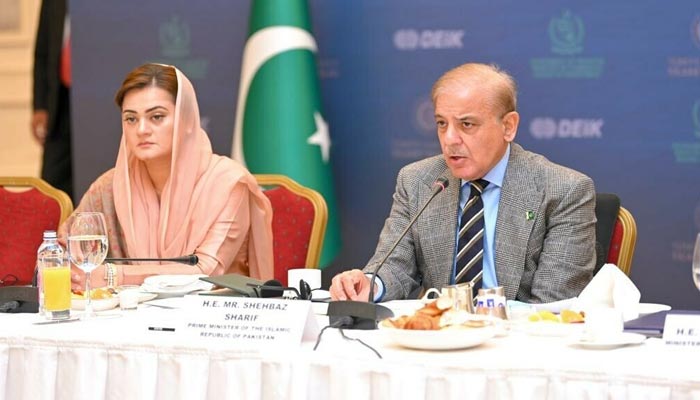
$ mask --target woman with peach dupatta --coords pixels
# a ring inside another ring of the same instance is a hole
[[[143,263],[136,265],[103,265],[91,274],[91,287],[100,287],[108,284],[141,284],[147,276],[163,274],[195,274],[218,275],[226,273],[237,273],[263,280],[271,279],[273,274],[272,239],[272,210],[269,201],[259,188],[253,176],[241,165],[229,158],[213,154],[207,134],[200,126],[199,110],[193,86],[183,73],[171,66],[156,64],[144,64],[129,73],[114,99],[121,110],[123,133],[115,168],[106,172],[92,184],[75,211],[98,211],[104,213],[108,231],[109,257],[148,258],[169,258],[196,253],[199,260],[196,266],[171,263]],[[72,267],[72,287],[78,291],[84,287],[84,272]],[[63,239],[68,227],[60,227]]]

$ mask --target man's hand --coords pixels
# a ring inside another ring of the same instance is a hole
[[[35,110],[32,115],[30,128],[33,136],[40,145],[44,145],[47,134],[48,116],[48,111],[44,110]]]
[[[331,300],[340,300],[367,301],[369,296],[370,280],[361,270],[353,269],[339,274],[334,277],[329,292],[330,290]],[[375,283],[375,294],[377,290],[377,286]]]

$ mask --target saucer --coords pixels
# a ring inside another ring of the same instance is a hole
[[[120,301],[118,295],[109,298],[103,299],[92,299],[91,304],[94,311],[101,311],[110,310],[115,308],[119,306]],[[71,300],[71,308],[75,310],[85,310],[86,299],[77,299],[75,298]],[[151,300],[156,298],[158,294],[152,293],[141,292],[139,294],[138,301],[139,303]]]
[[[644,315],[651,314],[656,312],[670,310],[671,306],[670,305],[651,303],[639,303],[638,308],[638,312],[640,317]]]
[[[620,333],[609,337],[593,340],[590,339],[585,336],[579,337],[569,343],[573,346],[591,349],[611,349],[631,345],[641,344],[646,340],[646,336],[641,334],[635,333],[622,332]]]
[[[563,323],[544,321],[538,321],[536,322],[528,321],[513,324],[512,326],[513,330],[523,332],[531,336],[554,337],[563,337],[575,335],[583,330],[583,324],[579,323]]]

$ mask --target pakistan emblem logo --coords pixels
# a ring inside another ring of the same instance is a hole
[[[169,21],[162,23],[159,29],[159,39],[161,46],[163,55],[167,57],[175,57],[179,58],[188,56],[190,52],[190,30],[186,23],[181,20],[178,16],[172,16]]]
[[[553,17],[550,21],[548,31],[551,43],[551,49],[553,53],[563,55],[573,55],[582,52],[583,48],[583,40],[585,35],[585,31],[583,23],[580,17],[573,15],[568,9],[559,17]]]
[[[700,48],[700,15],[699,15],[694,18],[694,19],[691,24],[691,37],[694,42],[696,46]]]
[[[694,135],[699,138],[700,138],[700,100],[696,100],[692,108],[692,119],[694,127]]]

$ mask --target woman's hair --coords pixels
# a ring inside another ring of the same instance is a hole
[[[136,68],[127,75],[115,96],[115,102],[121,108],[126,94],[133,89],[142,89],[151,86],[157,87],[165,90],[173,96],[173,103],[177,97],[178,85],[176,72],[173,67],[161,64],[147,63]]]

